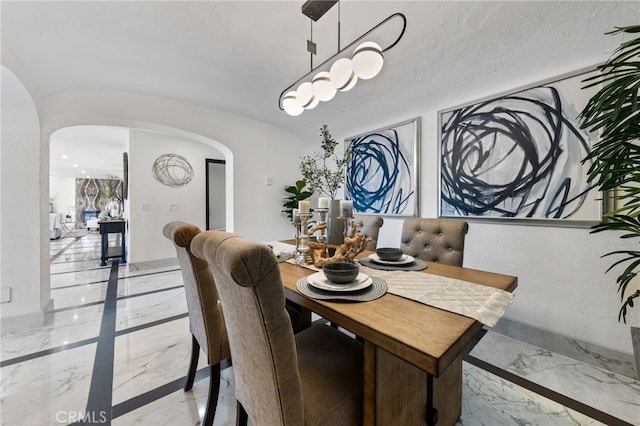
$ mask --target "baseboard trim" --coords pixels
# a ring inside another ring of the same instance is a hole
[[[50,314],[50,312],[45,309],[12,316],[2,317],[0,320],[0,327],[1,331],[0,334],[3,338],[8,335],[30,330],[42,328]],[[46,307],[53,306],[52,300]]]
[[[141,271],[158,268],[172,266],[176,266],[179,264],[177,258],[170,258],[166,259],[162,259],[149,261],[136,262],[132,262],[128,263],[128,267],[129,271]]]

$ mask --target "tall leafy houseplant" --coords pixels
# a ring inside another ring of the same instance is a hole
[[[592,150],[582,161],[592,161],[588,174],[588,181],[596,184],[603,192],[607,200],[613,202],[614,208],[605,214],[605,221],[592,227],[592,233],[607,231],[617,231],[622,232],[619,238],[628,239],[640,238],[640,112],[639,108],[640,78],[640,37],[636,37],[621,44],[608,61],[599,67],[600,74],[585,80],[588,84],[585,88],[602,85],[601,89],[591,98],[581,113],[583,119],[582,128],[601,132],[601,140],[594,145]],[[607,272],[619,265],[624,265],[626,269],[616,278],[622,305],[617,319],[625,322],[628,309],[634,307],[634,300],[640,297],[640,289],[633,291],[628,286],[640,271],[640,250],[616,250],[603,256],[622,256],[611,265]],[[640,34],[640,24],[634,26],[620,27],[606,34]]]
[[[338,156],[336,152],[336,148],[338,144],[332,136],[326,123],[320,129],[320,135],[322,139],[321,152],[316,152],[310,155],[303,157],[300,166],[300,170],[305,180],[309,186],[309,190],[313,192],[319,191],[327,195],[332,199],[336,199],[337,191],[345,182],[345,169],[347,165],[351,160],[351,148],[346,148],[342,157]]]
[[[297,180],[295,185],[289,185],[285,186],[285,192],[287,192],[288,196],[284,198],[283,207],[285,208],[281,211],[291,220],[293,220],[293,215],[292,213],[293,209],[298,207],[300,201],[304,200],[310,197],[314,193],[303,188],[307,185],[306,184],[305,180]]]

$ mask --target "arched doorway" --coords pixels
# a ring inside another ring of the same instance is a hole
[[[202,228],[206,228],[206,217],[200,213],[205,211],[205,199],[202,195],[206,188],[204,162],[198,159],[213,157],[225,163],[224,197],[230,198],[232,183],[231,177],[232,158],[226,147],[213,140],[176,129],[146,124],[144,126],[124,128],[128,135],[127,144],[129,196],[125,203],[125,218],[128,222],[127,243],[129,264],[142,263],[173,256],[159,231],[166,222],[173,220],[180,220],[193,223]],[[178,155],[190,161],[196,169],[193,182],[179,188],[167,188],[152,177],[151,166],[156,158],[169,153]],[[232,230],[231,202],[224,202],[226,213],[222,226]],[[118,167],[122,166],[122,149],[126,144],[114,143],[114,151],[111,157],[119,159]],[[85,135],[77,152],[84,150],[91,151],[91,137]],[[52,154],[58,131],[51,133]],[[94,132],[103,129],[114,129],[110,126],[93,126]],[[75,187],[76,197],[79,193],[79,189]],[[51,155],[51,161],[59,161]],[[124,174],[115,172],[119,177]],[[105,157],[107,153],[101,148]]]

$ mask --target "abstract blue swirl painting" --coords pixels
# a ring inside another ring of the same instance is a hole
[[[491,217],[535,219],[559,219],[599,221],[602,213],[600,195],[587,180],[587,173],[590,163],[582,163],[582,159],[589,153],[595,136],[581,129],[578,115],[591,95],[580,90],[584,76],[577,76],[492,99],[442,113],[440,117],[441,181],[441,216]]]
[[[417,160],[419,117],[408,121],[347,139],[344,144],[352,149],[352,161],[347,167],[345,189],[346,198],[353,200],[354,213],[408,216],[418,216]]]

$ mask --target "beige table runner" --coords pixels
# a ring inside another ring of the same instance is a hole
[[[451,278],[415,271],[386,271],[374,269],[361,265],[360,271],[373,277],[380,277],[386,281],[389,293],[417,301],[424,304],[466,316],[479,321],[488,326],[493,327],[502,316],[515,297],[512,293],[495,288]],[[286,252],[296,248],[291,245],[269,241],[275,252]],[[322,270],[312,265],[301,265],[316,272]],[[284,257],[285,262],[296,264],[295,259]]]
[[[491,287],[427,273],[409,271],[405,272],[376,270],[366,267],[361,267],[361,272],[371,276],[383,278],[387,284],[389,293],[410,299],[435,307],[475,319],[486,325],[493,327],[502,316],[512,302],[514,295],[509,292]]]

